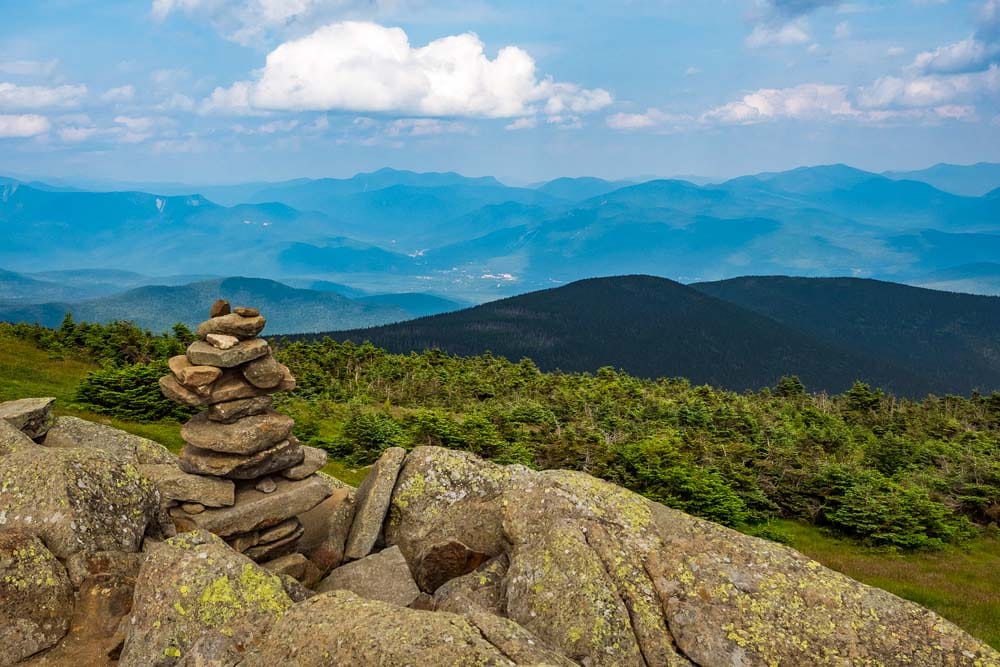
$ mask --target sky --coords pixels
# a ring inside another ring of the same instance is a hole
[[[1000,0],[614,0],[104,0],[0,0],[0,174],[58,179],[214,183],[348,175],[384,167],[490,175],[517,185],[562,176],[699,176],[718,178],[805,165],[841,162],[872,170],[924,168],[938,162],[1000,161]]]

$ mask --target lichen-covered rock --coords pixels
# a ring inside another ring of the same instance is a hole
[[[484,553],[473,551],[460,541],[456,540],[449,541],[430,545],[422,551],[415,570],[416,580],[422,591],[432,593],[445,582],[473,571],[489,558]]]
[[[254,454],[288,439],[294,424],[294,420],[283,414],[270,410],[261,414],[247,417],[231,424],[226,424],[210,420],[206,412],[199,413],[182,426],[181,435],[184,441],[198,448],[218,452],[247,455]]]
[[[283,470],[281,475],[289,479],[296,480],[303,479],[319,471],[327,462],[327,453],[323,450],[315,447],[303,446],[303,459],[299,464],[287,469]]]
[[[576,661],[592,665],[850,665],[902,664],[979,666],[1000,663],[998,653],[927,610],[829,570],[790,549],[699,520],[582,473],[505,468],[445,450],[418,448],[409,454],[395,490],[386,543],[398,544],[412,565],[429,545],[457,541],[482,552],[505,551],[511,560],[500,589],[502,612],[553,649]],[[449,583],[440,588],[440,600],[448,607]]]
[[[146,557],[136,583],[133,611],[120,661],[121,667],[146,667],[175,665],[200,641],[202,650],[216,638],[220,651],[240,651],[266,633],[269,628],[293,603],[285,593],[280,579],[230,548],[219,538],[203,530],[177,536],[158,546]],[[204,658],[211,659],[214,652],[208,651]]]
[[[104,450],[119,459],[128,461],[135,464],[176,464],[176,458],[170,451],[155,441],[120,430],[110,426],[70,416],[60,416],[55,419],[43,442],[46,447],[67,448],[81,447]]]
[[[0,665],[11,665],[57,643],[67,632],[73,607],[73,590],[63,566],[36,536],[20,531],[2,531],[0,535],[0,649]]]
[[[331,496],[311,510],[299,516],[305,530],[298,548],[308,556],[323,574],[340,565],[343,560],[346,541],[353,519],[355,508],[354,501],[355,489],[348,487],[334,488]]]
[[[30,438],[38,438],[46,433],[52,421],[51,408],[56,399],[52,397],[45,397],[43,398],[24,398],[0,403],[0,419],[7,422],[22,432]]]
[[[335,591],[315,596],[294,606],[278,621],[260,644],[249,652],[240,667],[273,667],[277,665],[294,664],[298,667],[328,667],[334,665],[377,665],[392,667],[411,665],[425,667],[484,667],[516,664],[485,639],[480,630],[458,615],[419,611],[363,598],[346,591]]]
[[[167,501],[171,500],[186,503],[196,503],[205,507],[222,507],[231,506],[235,500],[235,484],[231,480],[192,474],[184,471],[175,463],[170,464],[140,465],[138,469],[141,474],[153,481],[159,491],[162,500]]]
[[[485,563],[472,572],[455,578],[438,587],[434,594],[434,607],[448,607],[452,597],[461,597],[496,615],[506,616],[506,600],[504,588],[509,563],[509,559],[505,553]]]
[[[158,510],[158,496],[154,484],[140,474],[136,466],[100,450],[82,448],[64,449],[43,447],[31,448],[24,447],[0,458],[0,529],[25,528],[35,532],[58,558],[65,559],[78,552],[90,553],[98,551],[138,551],[145,531]]]
[[[199,514],[186,517],[193,527],[203,529],[224,537],[229,537],[275,526],[316,506],[331,494],[332,488],[326,480],[316,475],[301,481],[276,480],[277,490],[267,495],[252,488],[237,489],[234,506],[221,508],[211,508]]]
[[[334,569],[317,587],[317,591],[348,590],[368,599],[379,600],[401,606],[408,606],[419,596],[420,591],[413,579],[406,561],[397,547],[392,547]]]
[[[9,423],[4,420],[0,420],[0,457],[4,456],[17,450],[23,448],[34,448],[39,446],[35,442],[21,431]]]
[[[182,450],[178,462],[180,469],[192,474],[217,476],[232,479],[255,479],[259,477],[284,470],[301,462],[303,457],[303,449],[296,439],[290,438],[252,454],[225,453],[204,449],[188,444]]]
[[[387,448],[370,470],[368,475],[358,489],[355,496],[355,514],[345,547],[345,558],[352,559],[362,558],[370,553],[382,532],[383,525],[390,503],[395,484],[407,451],[399,447]]]

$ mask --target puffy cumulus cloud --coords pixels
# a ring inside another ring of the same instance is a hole
[[[805,19],[798,19],[785,23],[774,24],[770,23],[762,23],[755,26],[744,42],[750,48],[759,48],[774,45],[792,45],[806,43],[811,39]]]
[[[950,74],[983,71],[992,65],[1000,63],[1000,0],[987,0],[979,7],[976,29],[968,38],[918,54],[909,68],[915,72],[927,74]]]
[[[26,110],[59,107],[76,107],[87,92],[87,87],[83,85],[64,85],[52,87],[42,86],[21,86],[6,82],[0,82],[0,110]]]
[[[859,91],[859,102],[863,107],[878,109],[905,108],[916,108],[970,102],[985,94],[994,95],[1000,91],[1000,67],[992,65],[987,71],[957,75],[895,76],[882,77]]]
[[[44,116],[33,114],[10,115],[0,114],[0,138],[26,138],[41,135],[48,132],[51,125],[49,120]]]
[[[778,89],[761,89],[744,95],[742,99],[706,111],[701,117],[703,121],[727,124],[752,124],[780,118],[803,119],[812,119],[828,117],[855,117],[857,113],[849,99],[847,86],[812,83],[808,83],[788,88]]]
[[[348,21],[327,25],[306,36],[282,44],[268,54],[264,68],[255,81],[240,81],[227,88],[217,88],[204,103],[203,110],[242,113],[267,111],[339,110],[444,117],[512,118],[541,112],[553,116],[587,113],[600,109],[612,103],[612,95],[603,89],[585,89],[575,84],[537,78],[535,62],[527,52],[515,46],[502,47],[492,60],[486,55],[482,41],[473,32],[445,37],[416,48],[410,45],[407,35],[401,28],[385,27],[376,23]]]

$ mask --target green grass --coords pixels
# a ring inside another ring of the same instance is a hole
[[[849,541],[835,538],[814,527],[790,521],[777,521],[770,525],[785,537],[791,546],[832,569],[930,608],[1000,650],[1000,538],[982,537],[963,546],[938,552],[895,554],[866,548]],[[55,396],[57,414],[67,414],[107,424],[160,442],[176,453],[181,447],[180,424],[170,421],[140,423],[118,420],[90,412],[72,403],[76,385],[95,366],[73,360],[52,358],[27,342],[0,337],[0,401],[33,396]],[[370,468],[354,468],[342,462],[331,460],[322,471],[355,486],[361,483]],[[340,419],[320,422],[320,436],[333,440],[339,433]],[[290,400],[287,411],[293,416],[309,408],[307,404]]]
[[[775,521],[771,525],[788,538],[789,545],[826,566],[867,584],[878,587],[929,608],[1000,650],[1000,538],[994,535],[981,537],[961,545],[940,551],[899,554],[868,548],[846,540],[836,538],[815,527],[792,521]]]

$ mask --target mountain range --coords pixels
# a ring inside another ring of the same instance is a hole
[[[397,353],[434,348],[461,355],[493,352],[515,361],[528,356],[544,370],[590,371],[609,365],[645,377],[679,377],[738,390],[773,386],[781,376],[797,374],[811,391],[841,392],[859,379],[906,396],[1000,390],[1000,298],[949,293],[872,280],[751,277],[686,286],[670,280],[650,276],[634,275],[584,280],[560,287],[495,301],[477,307],[381,327],[324,334],[340,340],[368,341]]]
[[[419,173],[385,169],[344,179],[311,179],[202,188],[186,193],[183,186],[165,184],[161,192],[119,191],[96,192],[0,178],[0,266],[28,277],[41,266],[51,271],[90,268],[166,276],[253,275],[301,285],[326,281],[377,293],[428,292],[475,303],[554,286],[587,277],[641,272],[691,283],[755,274],[867,277],[919,285],[945,286],[985,294],[1000,293],[998,274],[982,268],[1000,259],[1000,177],[997,165],[940,166],[921,172],[875,174],[839,164],[740,177],[719,183],[698,185],[684,180],[610,181],[594,178],[561,178],[531,187],[509,187],[491,177],[471,178],[452,173]],[[105,277],[69,285],[59,301],[107,295],[137,286],[124,277],[110,282]]]

